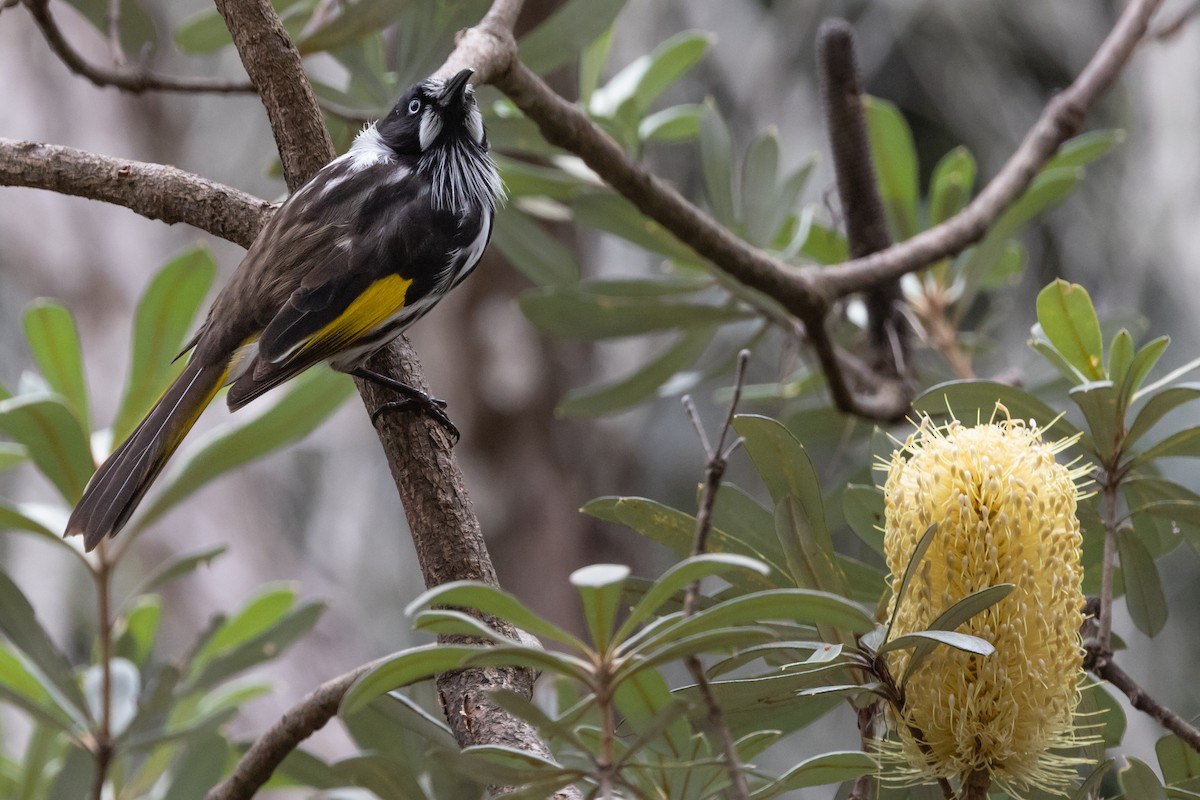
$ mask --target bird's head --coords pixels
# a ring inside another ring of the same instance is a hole
[[[402,96],[390,113],[378,123],[378,133],[386,144],[400,155],[420,156],[434,148],[449,145],[472,145],[483,150],[488,149],[482,116],[473,95],[473,88],[468,82],[474,70],[465,69],[449,78],[430,78],[414,86]]]

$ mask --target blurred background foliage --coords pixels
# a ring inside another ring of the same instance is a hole
[[[779,306],[717,273],[598,181],[578,159],[543,143],[533,126],[493,89],[479,94],[510,197],[483,269],[412,333],[430,381],[465,434],[458,451],[504,587],[555,624],[579,634],[583,600],[566,576],[591,561],[618,561],[649,579],[687,552],[703,455],[675,398],[692,391],[705,417],[718,417],[737,349],[754,350],[745,410],[771,415],[806,450],[842,587],[869,607],[881,594],[872,457],[891,451],[884,431],[829,409],[820,375]],[[875,155],[892,235],[901,240],[954,214],[1001,165],[1051,93],[1071,80],[1115,17],[1115,4],[946,2],[895,3],[680,0],[529,2],[520,28],[522,57],[639,158],[747,240],[797,263],[837,263],[847,252],[818,109],[813,43],[822,18],[843,15],[856,27]],[[348,380],[318,370],[242,417],[208,413],[125,538],[111,586],[128,761],[122,777],[128,792],[210,784],[233,757],[230,743],[260,729],[317,682],[414,640],[401,608],[422,589],[393,487]],[[96,660],[95,592],[72,546],[57,539],[67,507],[90,473],[88,453],[123,435],[172,374],[170,362],[210,287],[237,266],[239,250],[193,230],[166,227],[109,206],[10,188],[1,193],[0,354],[3,527],[40,535],[0,537],[8,607],[5,698],[24,713],[2,712],[6,779],[27,796],[79,797],[78,771],[21,771],[32,752],[46,765],[83,761],[69,735],[91,720],[88,668]],[[1126,412],[1141,381],[1132,364],[1163,358],[1153,381],[1198,351],[1188,288],[1194,284],[1198,106],[1177,99],[1200,66],[1195,25],[1173,38],[1143,47],[1118,88],[978,247],[905,280],[903,291],[923,344],[914,356],[922,388],[978,376],[1024,385],[1046,405],[999,387],[956,383],[950,404],[962,419],[1002,398],[1014,414],[1087,430],[1092,457],[1106,456],[1102,421]],[[169,163],[274,199],[284,192],[261,104],[252,96],[125,95],[87,85],[56,61],[20,7],[0,13],[0,129],[4,134]],[[303,54],[338,147],[444,59],[456,30],[478,21],[486,1],[276,2]],[[1196,600],[1193,558],[1154,561],[1197,538],[1193,527],[1158,520],[1155,503],[1190,503],[1199,487],[1177,460],[1151,466],[1128,498],[1136,534],[1122,537],[1121,562],[1139,567],[1118,619],[1127,670],[1154,675],[1160,698],[1190,719],[1200,708],[1190,672],[1198,644],[1183,615],[1166,613]],[[122,2],[121,45],[129,59],[172,74],[241,75],[220,16],[203,2]],[[736,459],[716,512],[731,541],[778,542],[779,502],[767,468],[750,448]],[[356,777],[376,772],[356,754],[415,722],[375,704],[314,740],[313,751]],[[1094,336],[1086,313],[1062,313],[1089,332],[1079,361],[1036,293],[1059,275],[1087,287],[1099,313]],[[107,3],[83,0],[53,6],[71,42],[97,63],[111,56],[103,35]],[[780,764],[857,742],[852,712],[833,700],[819,737],[789,737]],[[1134,714],[1123,747],[1165,773],[1185,762],[1163,760],[1156,727]],[[1152,416],[1185,433],[1194,387],[1164,387]],[[859,340],[864,311],[852,300],[834,322],[840,344]],[[781,569],[769,585],[804,586],[815,579]],[[321,773],[297,755],[289,781]],[[917,402],[931,414],[945,410],[944,391]],[[786,568],[785,553],[742,552]],[[1025,345],[1043,310],[1038,350]]]

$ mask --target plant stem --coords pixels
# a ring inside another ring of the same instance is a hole
[[[114,753],[114,748],[111,735],[112,687],[111,661],[112,655],[112,625],[110,613],[111,578],[113,564],[109,559],[106,542],[101,542],[97,550],[98,562],[93,572],[97,598],[98,631],[101,665],[101,713],[95,737],[96,770],[92,794],[93,800],[102,800],[104,785]]]
[[[1117,525],[1117,495],[1119,480],[1112,470],[1105,466],[1102,491],[1104,502],[1104,543],[1102,565],[1098,636],[1098,649],[1105,654],[1111,653],[1113,585],[1114,578]]]

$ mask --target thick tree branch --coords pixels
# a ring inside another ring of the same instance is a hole
[[[230,775],[206,794],[205,800],[233,800],[252,797],[291,752],[304,740],[323,727],[336,712],[345,693],[357,679],[379,663],[371,662],[326,682],[311,692],[290,709],[245,752]]]
[[[266,110],[281,159],[286,185],[293,192],[335,156],[334,148],[304,69],[301,57],[269,0],[216,0],[216,6],[224,19],[247,72],[258,91]]]
[[[171,224],[183,222],[245,247],[249,246],[273,210],[272,204],[236,189],[169,166],[115,158],[63,146],[0,138],[0,185],[45,189],[64,194],[112,203],[126,207],[143,216]]]
[[[51,49],[71,71],[86,78],[94,84],[103,87],[113,87],[133,93],[160,91],[203,93],[247,93],[255,91],[250,81],[236,81],[183,76],[160,75],[140,67],[109,68],[89,63],[69,43],[50,11],[48,0],[22,0],[27,8]]]

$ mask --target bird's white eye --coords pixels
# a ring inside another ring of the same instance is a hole
[[[415,98],[410,101],[408,106],[408,110],[410,114],[415,114],[419,112],[422,106],[421,101]]]

